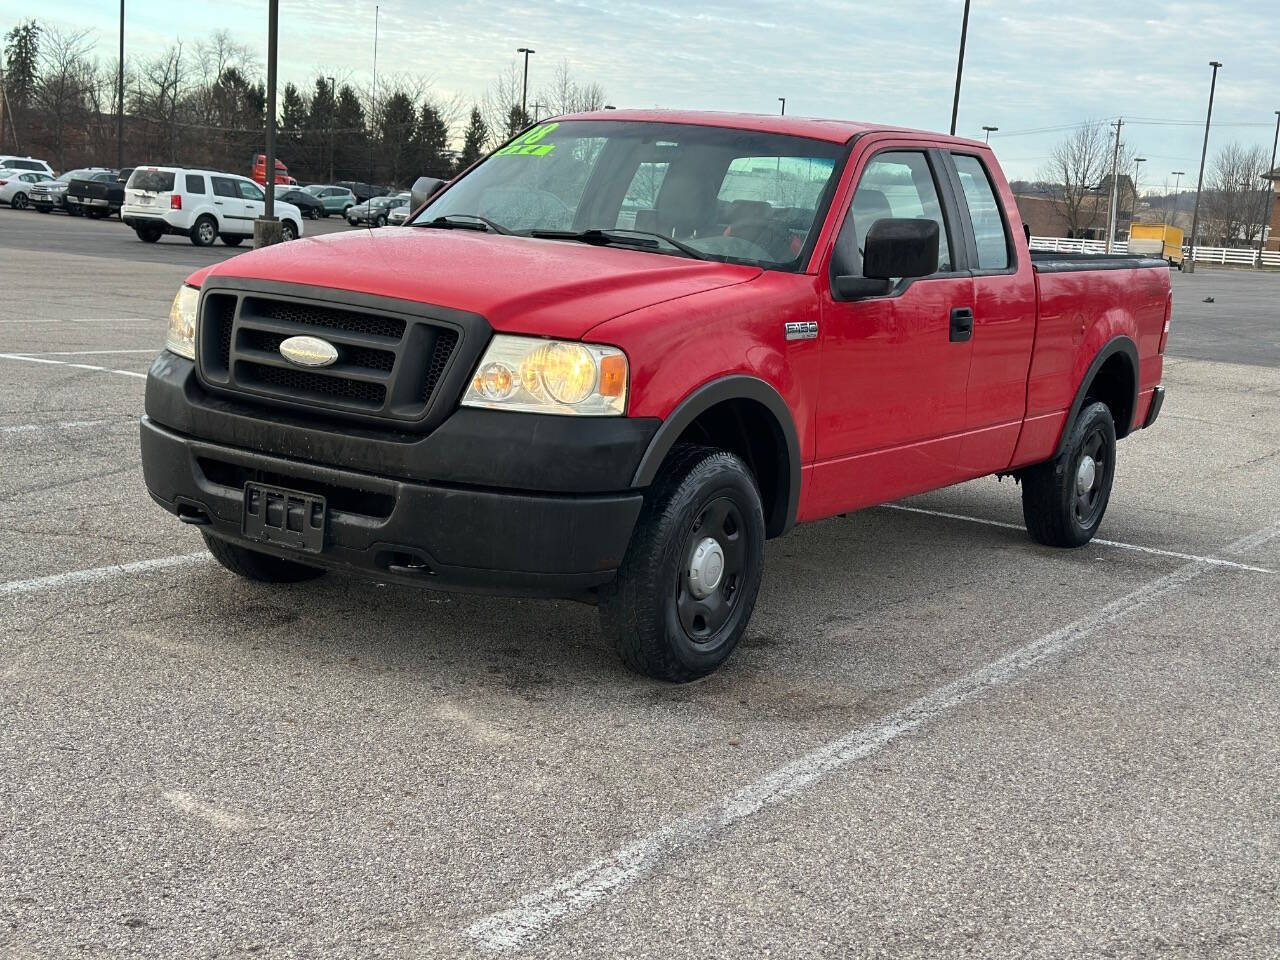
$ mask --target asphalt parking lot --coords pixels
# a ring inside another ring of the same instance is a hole
[[[745,646],[711,679],[679,688],[636,678],[597,639],[594,610],[580,605],[426,593],[337,577],[272,589],[239,581],[206,559],[199,537],[151,504],[141,481],[136,432],[145,372],[161,343],[170,299],[190,269],[239,252],[172,239],[144,246],[122,225],[0,211],[0,957],[664,957],[1277,957],[1280,949],[1280,329],[1280,276],[1208,270],[1174,278],[1176,304],[1165,379],[1170,394],[1157,427],[1124,442],[1102,541],[1070,553],[1035,546],[1024,534],[1016,486],[987,479],[802,528],[770,545],[762,596]]]

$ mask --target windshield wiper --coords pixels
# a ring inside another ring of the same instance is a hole
[[[468,229],[507,235],[511,235],[512,231],[493,221],[480,215],[468,214],[446,214],[424,222],[413,224],[417,226],[451,229]]]
[[[531,230],[528,235],[535,238],[569,240],[605,246],[612,245],[652,248],[658,247],[660,242],[665,243],[689,257],[700,260],[708,259],[706,254],[687,244],[660,233],[627,229],[596,229],[578,231],[550,230]]]

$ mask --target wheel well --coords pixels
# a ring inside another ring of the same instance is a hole
[[[773,413],[761,403],[745,398],[736,398],[717,403],[701,413],[682,431],[675,443],[696,443],[732,452],[743,460],[755,478],[761,496],[767,536],[778,536],[786,529],[788,522],[791,476],[787,441]]]
[[[1096,373],[1085,394],[1086,402],[1099,401],[1105,403],[1111,410],[1117,438],[1122,438],[1130,432],[1134,414],[1135,373],[1128,355],[1117,351],[1107,359]]]

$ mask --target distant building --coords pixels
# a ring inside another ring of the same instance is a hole
[[[1263,176],[1263,178],[1271,182],[1272,191],[1271,216],[1267,229],[1265,250],[1280,250],[1280,167]]]
[[[1080,223],[1075,230],[1070,227],[1061,204],[1042,194],[1018,193],[1015,197],[1022,220],[1030,226],[1032,235],[1036,236],[1080,238],[1094,240],[1105,240],[1110,210],[1111,177],[1107,175],[1097,189],[1084,198],[1081,205]],[[1127,176],[1120,176],[1115,239],[1124,240],[1128,235],[1133,216],[1133,181]]]

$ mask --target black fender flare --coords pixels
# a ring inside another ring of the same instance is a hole
[[[779,491],[781,503],[766,504],[767,512],[775,514],[775,519],[769,523],[766,532],[769,537],[782,536],[794,526],[801,492],[801,456],[799,438],[791,411],[778,391],[766,381],[750,375],[731,375],[704,384],[687,396],[663,422],[649,444],[635,472],[632,486],[645,488],[652,483],[661,465],[681,434],[702,414],[717,404],[734,400],[751,400],[766,408],[772,416],[780,434],[787,460],[786,469],[782,474],[786,483],[785,491]],[[780,517],[776,517],[776,510],[780,505],[783,509]]]
[[[1104,364],[1116,354],[1123,354],[1129,362],[1133,384],[1130,412],[1130,424],[1116,424],[1116,436],[1121,439],[1132,431],[1132,420],[1136,415],[1138,407],[1139,379],[1139,357],[1136,344],[1129,336],[1119,335],[1106,342],[1095,356],[1080,384],[1066,420],[1053,457],[1061,457],[1072,426],[1075,422],[1097,375]]]

